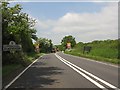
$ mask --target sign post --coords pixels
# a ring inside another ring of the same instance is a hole
[[[21,45],[17,45],[14,41],[10,41],[9,44],[10,45],[3,45],[3,51],[10,51],[10,53],[14,53],[16,51],[21,51],[22,50],[22,46]]]
[[[71,49],[71,43],[67,43],[67,49]]]
[[[38,54],[40,51],[40,47],[39,49],[40,45],[38,44],[35,45],[35,50]]]

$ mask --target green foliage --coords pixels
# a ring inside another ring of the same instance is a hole
[[[67,43],[71,43],[71,47],[73,48],[76,44],[75,38],[73,36],[69,35],[70,36],[66,36],[62,39],[61,43],[64,48],[66,48]]]
[[[30,63],[33,62],[33,60],[34,60],[44,54],[43,53],[38,53],[36,54],[35,52],[32,52],[32,53],[26,53],[26,54],[22,54],[22,56],[20,57],[20,55],[19,55],[19,58],[17,59],[16,61],[15,58],[11,57],[12,59],[11,59],[13,63],[11,64],[8,63],[8,64],[5,65],[2,67],[2,75],[3,75],[3,77],[5,77],[8,76],[10,74],[16,71],[15,71],[23,68],[25,68],[26,65],[29,65]],[[23,55],[26,59],[23,60],[24,62],[22,62],[22,64],[20,62],[21,62],[21,59]],[[19,59],[20,62],[18,62],[18,59]],[[18,63],[15,63],[15,61]],[[16,56],[17,57],[18,55]],[[20,54],[20,53],[19,53]],[[3,57],[4,58],[4,57]],[[20,58],[20,59],[19,58]]]
[[[32,39],[37,40],[36,31],[33,27],[35,24],[35,20],[29,17],[28,14],[21,12],[22,8],[20,4],[16,4],[15,6],[11,7],[10,8],[9,3],[5,2],[2,2],[1,11],[2,9],[2,36],[3,40],[2,44],[5,45],[5,44],[9,44],[10,41],[14,41],[18,44],[21,44],[22,46],[22,52],[17,52],[14,53],[14,54],[7,52],[3,52],[3,64],[17,63],[21,63],[23,66],[28,61],[26,56],[23,52],[27,52],[26,53],[30,52],[34,52],[34,47],[32,41]]]
[[[106,40],[102,41],[94,41],[90,43],[83,43],[81,42],[77,43],[71,52],[66,52],[73,55],[85,57],[94,59],[104,61],[115,63],[118,64],[116,63],[120,63],[119,60],[118,61],[120,55],[119,52],[118,47],[119,49],[118,44],[118,40]],[[91,46],[92,48],[91,52],[88,54],[83,54],[83,47],[86,46]]]
[[[23,67],[19,64],[10,64],[12,65],[3,66],[2,69],[3,67],[2,72],[2,76],[5,77],[9,75],[11,73],[20,68],[21,68]]]
[[[100,41],[89,43],[88,45],[92,46],[92,51],[91,49],[90,55],[101,56],[102,57],[114,59],[115,57],[117,60],[118,56],[118,40],[103,40],[105,41]]]
[[[54,45],[58,48],[59,48],[60,51],[65,51],[65,48],[61,45]]]
[[[40,52],[44,53],[48,53],[51,52],[53,47],[52,40],[51,40],[44,38],[38,38],[37,42],[35,42],[39,44]]]
[[[3,53],[3,59],[2,57],[3,61],[2,62],[4,67],[4,65],[13,64],[22,64],[20,65],[25,66],[29,64],[30,63],[27,57],[26,58],[26,54],[22,52],[19,52],[15,53]]]
[[[31,62],[39,57],[45,53],[40,53],[30,52],[32,53],[28,53],[26,54],[29,60],[30,62],[31,60]]]
[[[30,47],[32,50],[33,51],[32,41],[32,37],[34,39],[36,39],[36,31],[33,27],[35,23],[35,20],[31,19],[33,18],[29,18],[28,14],[21,12],[22,7],[20,7],[22,6],[18,4],[12,7],[9,7],[9,3],[3,2],[2,5],[2,25],[3,35],[4,41],[3,39],[3,44],[7,44],[11,41],[15,41],[17,43],[22,44],[23,50],[24,51],[26,52],[31,50],[26,50],[27,47]],[[23,46],[26,44],[27,44],[27,46]]]

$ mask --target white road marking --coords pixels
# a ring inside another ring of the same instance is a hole
[[[61,60],[63,61],[61,62],[66,62],[68,64],[73,66],[86,74],[90,76],[103,83],[111,88],[118,90],[120,90],[120,89],[109,83],[103,80],[92,74],[81,68],[72,63],[68,61],[56,54],[55,53],[56,57],[57,57]]]
[[[77,58],[81,59],[79,58],[81,58],[85,60],[89,60],[90,61],[95,62],[109,66],[111,66],[117,68],[119,67],[119,65],[115,65],[108,63],[102,62],[95,60],[87,58],[75,56],[68,54],[63,53],[63,54]]]
[[[37,59],[33,62],[26,68],[17,76],[7,85],[5,86],[3,90],[5,90],[15,82],[21,75],[33,65],[38,59]],[[42,57],[41,55],[40,57]]]
[[[98,87],[104,89],[105,90],[105,87],[100,84],[91,78],[80,71],[68,63],[66,62],[60,57],[56,54],[55,55],[56,57],[64,63],[70,67],[81,75],[88,80],[94,84]],[[107,88],[106,90],[108,90]]]

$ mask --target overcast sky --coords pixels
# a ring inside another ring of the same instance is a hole
[[[35,27],[37,30],[37,36],[47,38],[52,40],[54,44],[60,44],[62,38],[67,35],[71,35],[76,38],[76,41],[79,42],[89,42],[95,40],[118,39],[118,3],[116,2],[19,2],[21,5],[22,3],[23,11],[24,12],[28,13],[30,17],[35,18],[37,22],[35,26]],[[13,4],[12,2],[11,4]]]

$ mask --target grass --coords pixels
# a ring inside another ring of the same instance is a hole
[[[118,49],[118,41],[116,40],[106,40],[104,41],[94,41],[90,43],[80,43],[76,44],[76,46],[70,51],[65,51],[65,53],[77,56],[86,57],[84,58],[89,58],[99,61],[107,62],[115,64],[120,64],[120,60],[118,58],[119,54]],[[86,46],[90,46],[92,47],[92,51],[91,49],[90,53],[86,54],[83,54],[83,47]]]
[[[45,53],[28,53],[27,56],[28,59],[32,62],[36,59],[44,54]]]
[[[18,69],[20,69],[24,67],[23,65],[19,64],[8,64],[10,65],[6,65],[2,67],[2,74],[3,76],[7,76]],[[28,60],[27,63],[30,64],[31,63],[36,59],[42,55],[44,54],[42,53],[29,53],[27,54],[26,55],[26,59]]]
[[[10,73],[18,69],[24,67],[22,65],[18,64],[9,64],[11,65],[7,65],[3,67],[2,68],[2,75],[5,76],[9,75]]]
[[[70,51],[72,52],[65,51],[66,54],[69,54],[77,56],[82,57],[93,59],[99,61],[107,62],[115,64],[120,64],[120,60],[116,59],[105,58],[103,57],[90,55],[88,54],[83,54],[78,52],[74,52]]]

